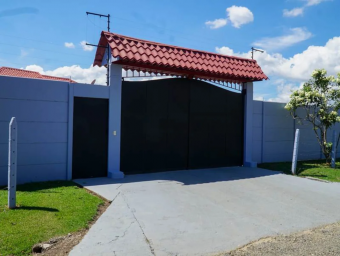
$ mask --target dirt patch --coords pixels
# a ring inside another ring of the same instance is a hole
[[[338,223],[329,225],[293,234],[289,235],[282,235],[280,236],[263,238],[257,241],[248,244],[231,252],[218,254],[218,256],[246,256],[250,255],[255,256],[289,255],[299,256],[310,255],[340,255],[340,248],[339,244],[340,234],[340,223]]]
[[[89,191],[90,193],[103,199],[104,203],[99,206],[96,214],[88,225],[88,227],[77,232],[71,233],[65,236],[57,237],[53,238],[48,241],[33,246],[32,251],[32,255],[47,256],[63,256],[68,255],[71,250],[79,243],[86,234],[91,227],[106,210],[110,203],[110,202],[94,193]]]

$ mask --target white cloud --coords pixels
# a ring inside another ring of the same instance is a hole
[[[259,53],[255,54],[255,58],[265,73],[270,77],[278,77],[286,80],[300,83],[308,80],[314,70],[323,68],[327,70],[329,74],[334,75],[340,71],[340,37],[334,37],[327,42],[324,46],[310,46],[304,51],[289,58],[284,57],[278,53],[270,54],[266,52],[264,53]],[[238,53],[227,47],[217,47],[216,51],[222,54],[233,55],[248,58],[251,56],[250,52],[244,53]]]
[[[287,81],[283,79],[279,79],[275,81],[274,80],[273,84],[277,85],[277,96],[273,98],[269,98],[268,101],[275,102],[283,102],[285,103],[289,101],[292,91],[299,89],[299,86],[295,83],[287,83]]]
[[[304,8],[302,7],[300,8],[295,8],[291,10],[284,9],[283,12],[283,16],[286,17],[293,17],[302,16],[304,12]]]
[[[86,51],[91,51],[95,48],[93,46],[87,45],[86,46],[86,41],[81,41],[80,44],[83,50]]]
[[[30,65],[25,68],[27,70],[36,71],[42,74],[61,77],[70,78],[75,81],[79,83],[85,83],[90,84],[95,78],[96,80],[96,84],[105,85],[106,83],[106,69],[105,67],[101,67],[95,66],[96,67],[91,66],[88,68],[81,68],[81,67],[77,65],[67,66],[60,67],[53,70],[44,70],[43,67],[36,65]]]
[[[64,45],[66,48],[75,48],[75,45],[71,42],[65,42]]]
[[[29,53],[30,52],[23,50],[25,49],[20,49],[20,57],[26,57]]]
[[[211,29],[217,29],[222,27],[226,25],[227,25],[227,19],[224,19],[220,18],[222,19],[217,19],[213,21],[208,21],[204,23]]]
[[[295,44],[306,40],[312,37],[312,33],[311,33],[305,28],[292,28],[288,34],[283,36],[268,38],[264,38],[260,40],[253,43],[254,46],[260,47],[266,49],[264,50],[272,51],[281,49],[289,47]]]
[[[291,10],[284,9],[283,12],[283,16],[286,17],[293,17],[302,16],[304,12],[304,11],[307,7],[314,6],[326,1],[331,1],[329,0],[302,0],[307,3],[305,5],[301,7],[295,8]]]
[[[234,6],[236,5],[233,6],[226,9],[228,16],[228,18],[234,27],[239,28],[243,25],[248,23],[253,22],[254,18],[253,14],[248,8],[240,6]]]
[[[231,56],[235,55],[239,55],[241,54],[236,54],[231,48],[224,46],[219,48],[217,47],[215,48],[216,52],[222,54]]]
[[[42,72],[44,72],[42,67],[34,64],[32,65],[26,66],[26,68],[21,68],[23,69],[33,71],[38,72],[42,74],[44,73]]]
[[[304,0],[307,2],[306,5],[307,6],[312,6],[317,5],[323,2],[328,1],[329,0]]]

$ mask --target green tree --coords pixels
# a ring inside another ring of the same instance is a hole
[[[311,123],[316,136],[317,140],[326,159],[326,163],[330,163],[331,157],[332,143],[327,141],[327,133],[329,128],[336,124],[336,122],[340,122],[340,118],[337,111],[340,109],[340,72],[336,78],[333,76],[327,76],[327,71],[323,69],[320,70],[316,70],[312,73],[312,77],[308,82],[304,83],[301,89],[293,91],[290,97],[290,101],[286,104],[285,108],[289,111],[293,118],[299,120],[300,123],[307,122]],[[297,111],[302,114],[296,113],[298,108],[304,111]]]

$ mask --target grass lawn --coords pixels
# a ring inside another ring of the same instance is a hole
[[[310,177],[321,179],[333,182],[340,182],[340,166],[339,159],[337,159],[336,168],[334,169],[329,166],[325,164],[325,160],[299,161],[297,165],[297,175],[303,177],[309,176]],[[283,172],[287,174],[291,174],[291,162],[281,162],[279,163],[268,163],[258,164],[259,169],[260,168]]]
[[[7,190],[0,190],[0,255],[29,255],[34,244],[48,240],[53,237],[64,235],[78,230],[87,227],[88,223],[96,214],[98,206],[103,203],[102,199],[92,195],[85,190],[78,187],[72,181],[52,181],[54,182],[32,183],[17,186],[17,204],[18,208],[10,211],[7,207]]]

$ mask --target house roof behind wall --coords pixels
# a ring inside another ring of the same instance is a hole
[[[43,75],[38,72],[20,69],[8,67],[0,67],[0,76],[6,76],[15,77],[28,78],[39,79],[48,80],[61,81],[73,83],[78,83],[73,80],[68,78],[57,77],[53,76]]]
[[[122,65],[125,70],[148,72],[176,76],[182,76],[190,78],[197,78],[205,80],[217,81],[234,82],[238,83],[243,82],[259,81],[268,79],[260,67],[255,60],[207,52],[153,42],[125,36],[103,31],[98,45],[105,47],[97,47],[96,57],[95,55],[94,65],[101,66],[105,53],[105,48],[108,44],[111,50],[111,54],[115,59],[113,63]]]

